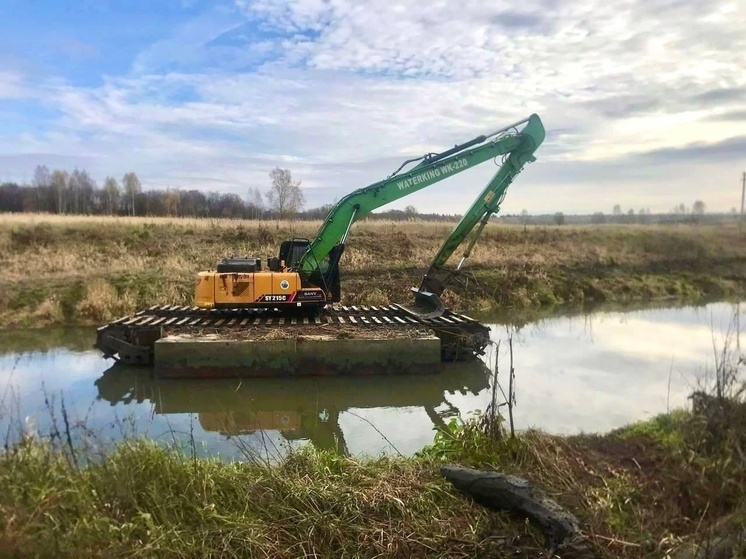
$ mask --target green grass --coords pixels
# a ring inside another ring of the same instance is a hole
[[[677,450],[682,449],[685,445],[685,439],[684,435],[686,427],[691,420],[691,414],[681,410],[675,410],[670,413],[657,416],[652,419],[631,424],[615,431],[614,434],[619,437],[627,439],[634,439],[640,437],[646,437],[654,441],[661,446],[673,450]]]
[[[689,412],[678,411],[601,436],[560,437],[529,430],[515,439],[486,436],[477,417],[464,423],[457,421],[437,434],[433,444],[413,458],[354,459],[308,448],[291,452],[276,465],[193,457],[189,448],[174,449],[141,439],[127,439],[106,453],[92,446],[83,448],[69,447],[64,434],[51,442],[29,436],[0,455],[0,556],[41,557],[538,557],[544,542],[541,534],[518,517],[484,510],[453,490],[438,474],[440,464],[453,463],[498,470],[528,478],[577,516],[599,557],[659,557],[661,551],[700,541],[739,522],[746,512],[746,489],[741,482],[746,466],[739,462],[727,437],[718,446],[705,445],[701,418]],[[732,425],[729,432],[740,433],[743,425]]]
[[[5,489],[0,496],[0,549],[20,556],[91,557],[127,556],[132,557],[451,557],[486,553],[502,544],[489,539],[490,513],[463,501],[423,462],[381,459],[362,464],[333,454],[300,451],[277,466],[190,459],[185,454],[141,440],[125,442],[103,460],[78,470],[59,452],[32,440],[15,448],[0,459],[0,483]]]

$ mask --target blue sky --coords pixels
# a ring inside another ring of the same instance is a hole
[[[574,1],[540,0],[530,5],[518,1],[434,0],[425,10],[417,0],[223,0],[108,1],[0,0],[0,180],[30,180],[35,165],[86,169],[98,180],[136,170],[146,188],[182,187],[245,193],[252,187],[267,188],[269,170],[277,165],[289,168],[302,182],[309,205],[320,205],[388,175],[404,158],[444,148],[538,112],[549,132],[535,162],[516,181],[503,205],[504,212],[609,212],[614,204],[661,211],[702,198],[712,210],[727,210],[740,204],[739,175],[746,166],[746,8],[742,2],[673,0]],[[455,212],[465,209],[495,169],[485,165],[401,201],[423,210]]]

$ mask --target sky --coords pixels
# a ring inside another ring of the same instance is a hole
[[[712,212],[740,206],[742,172],[746,167],[746,2],[725,0],[539,0],[529,3],[512,0],[431,0],[123,0],[0,0],[0,180],[31,181],[35,165],[69,169],[84,168],[98,181],[135,170],[146,189],[177,187],[247,194],[250,187],[269,188],[269,171],[276,166],[288,168],[301,183],[309,208],[332,202],[353,190],[385,178],[407,158],[445,149],[537,113],[548,131],[545,142],[508,192],[501,213],[611,212],[613,205],[660,212],[701,199]],[[387,206],[400,209],[412,203],[419,211],[459,213],[467,208],[496,170],[489,162]]]

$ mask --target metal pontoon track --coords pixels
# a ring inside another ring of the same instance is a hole
[[[117,320],[98,328],[96,346],[106,357],[113,357],[119,361],[131,364],[153,364],[153,343],[165,335],[175,333],[199,332],[206,328],[216,332],[255,329],[291,327],[312,332],[315,327],[333,325],[362,328],[383,328],[394,329],[420,327],[432,330],[441,340],[441,350],[443,361],[453,361],[477,354],[481,355],[489,342],[489,329],[470,317],[449,311],[436,318],[424,318],[398,304],[379,306],[329,306],[315,316],[296,316],[269,310],[233,308],[221,309],[204,309],[188,306],[154,306]]]

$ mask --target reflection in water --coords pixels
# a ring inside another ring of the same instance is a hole
[[[100,397],[112,404],[151,401],[156,414],[196,413],[203,430],[229,436],[254,434],[258,431],[278,431],[286,441],[307,440],[320,449],[335,449],[346,454],[350,453],[339,419],[341,413],[354,409],[379,408],[422,408],[435,426],[445,426],[444,418],[458,415],[458,411],[448,402],[448,394],[459,393],[463,396],[475,396],[488,387],[489,370],[480,360],[470,363],[446,364],[438,374],[424,375],[369,376],[270,379],[157,379],[152,371],[135,368],[113,367],[95,382]]]
[[[721,348],[729,331],[735,348],[739,345],[740,304],[714,303],[705,306],[617,312],[604,312],[583,316],[544,319],[518,328],[514,325],[493,325],[492,340],[505,340],[509,333],[513,333],[516,361],[518,406],[516,410],[516,425],[520,428],[535,427],[555,433],[603,432],[674,409],[687,406],[689,394],[698,387],[706,386],[711,380],[714,347]],[[504,346],[500,356],[501,363],[507,363]],[[494,354],[488,360],[494,362]]]
[[[91,329],[0,332],[0,432],[7,433],[10,422],[24,422],[27,416],[43,434],[52,429],[46,399],[63,400],[73,423],[84,423],[89,430],[108,441],[122,437],[121,422],[137,434],[165,441],[193,436],[202,454],[242,457],[238,443],[261,449],[265,443],[276,449],[286,445],[297,447],[309,441],[322,448],[337,448],[355,455],[397,451],[410,455],[432,441],[433,427],[458,412],[465,417],[486,406],[491,394],[487,384],[497,351],[492,347],[484,363],[454,364],[433,375],[383,376],[225,380],[154,380],[151,372],[120,368],[106,371],[111,364],[90,348],[95,334]],[[602,432],[687,404],[687,396],[704,378],[713,361],[713,343],[720,348],[725,331],[737,328],[738,304],[717,303],[695,307],[597,312],[593,314],[546,318],[528,323],[515,319],[491,324],[493,341],[501,340],[500,357],[502,379],[507,373],[507,334],[513,334],[517,385],[516,427],[536,427],[553,433]]]
[[[64,349],[75,351],[84,351],[91,350],[94,344],[96,333],[94,329],[86,327],[65,327],[67,328],[26,329],[0,330],[0,355],[11,354],[20,354],[30,352],[39,352]]]
[[[637,312],[642,312],[649,316],[659,313],[673,312],[680,316],[687,316],[719,306],[734,307],[738,305],[737,301],[730,302],[726,301],[706,300],[694,303],[683,300],[671,299],[665,299],[654,301],[606,302],[585,301],[580,303],[549,306],[530,307],[518,310],[507,308],[493,311],[486,315],[475,314],[471,316],[485,323],[491,323],[511,326],[517,329],[538,324],[545,321],[556,321],[564,319],[589,319],[612,315],[633,314]]]

